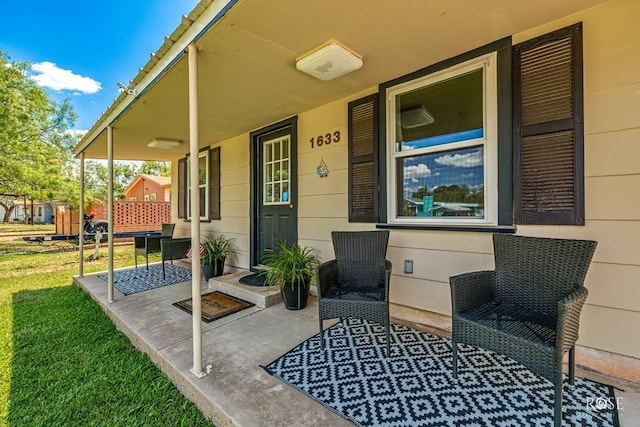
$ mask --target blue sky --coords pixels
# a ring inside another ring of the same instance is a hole
[[[147,62],[149,55],[161,46],[165,36],[170,34],[179,24],[182,15],[188,14],[197,4],[197,0],[148,0],[46,1],[4,0],[1,7],[0,20],[0,48],[13,60],[31,62],[34,70],[33,78],[57,100],[70,99],[78,116],[74,129],[86,130],[96,121],[118,95],[117,82],[127,83],[136,76],[137,70]]]

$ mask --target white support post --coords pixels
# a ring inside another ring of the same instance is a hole
[[[191,261],[192,277],[192,296],[193,366],[190,370],[196,377],[201,378],[207,374],[203,371],[202,359],[201,301],[200,284],[201,278],[200,251],[200,222],[199,218],[200,208],[199,183],[199,134],[198,111],[198,94],[197,47],[191,43],[188,47],[189,105],[190,172],[190,195],[191,237],[192,257]]]
[[[113,239],[113,167],[113,128],[110,124],[107,128],[107,140],[108,174],[108,201],[107,205],[108,233],[108,289],[107,302],[111,303],[115,302],[114,297],[114,286]],[[95,235],[96,239],[98,239],[99,235]],[[97,246],[100,242],[96,242]]]
[[[83,150],[80,155],[80,168],[79,175],[80,185],[79,208],[79,227],[78,231],[79,235],[79,272],[78,274],[81,279],[83,277],[84,257],[84,208],[85,186],[85,154]]]

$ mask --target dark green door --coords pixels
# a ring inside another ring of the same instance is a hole
[[[255,173],[253,194],[256,213],[254,217],[256,224],[252,227],[254,238],[251,263],[254,268],[261,263],[262,254],[275,249],[279,241],[283,241],[288,245],[297,241],[297,185],[296,148],[295,125],[291,123],[286,126],[257,135],[254,139]]]

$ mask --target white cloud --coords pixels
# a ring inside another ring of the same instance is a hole
[[[55,63],[49,62],[40,62],[32,65],[32,69],[36,74],[31,76],[39,86],[46,87],[55,90],[70,90],[80,92],[84,94],[92,94],[101,90],[101,84],[93,79],[76,74],[69,70],[59,68]]]
[[[404,179],[412,179],[423,178],[431,175],[431,171],[426,164],[419,164],[412,166],[408,166],[404,168]]]
[[[475,150],[475,151],[463,154],[446,155],[436,158],[435,162],[441,165],[447,166],[462,167],[472,167],[479,166],[483,164],[483,158],[481,150]]]

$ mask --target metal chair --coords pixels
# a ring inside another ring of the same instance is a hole
[[[134,237],[134,245],[135,251],[134,255],[135,265],[137,269],[137,260],[138,256],[144,256],[146,260],[146,267],[148,271],[148,255],[151,253],[157,253],[161,251],[160,241],[163,239],[172,238],[173,233],[175,228],[175,224],[169,223],[162,224],[161,236],[138,236]]]
[[[450,277],[452,307],[453,376],[457,378],[457,343],[463,343],[495,351],[513,359],[554,384],[555,388],[555,405],[554,412],[555,426],[560,426],[562,418],[563,356],[569,352],[569,382],[573,385],[575,374],[575,344],[578,338],[579,316],[588,293],[583,283],[597,243],[593,241],[527,237],[500,234],[493,234],[495,270],[474,272]]]
[[[389,231],[367,231],[363,232],[332,232],[332,237],[336,259],[321,264],[317,269],[320,340],[321,346],[324,350],[323,320],[333,318],[354,317],[376,322],[384,326],[386,331],[386,355],[390,354],[389,290],[392,263],[385,259],[389,235]]]

